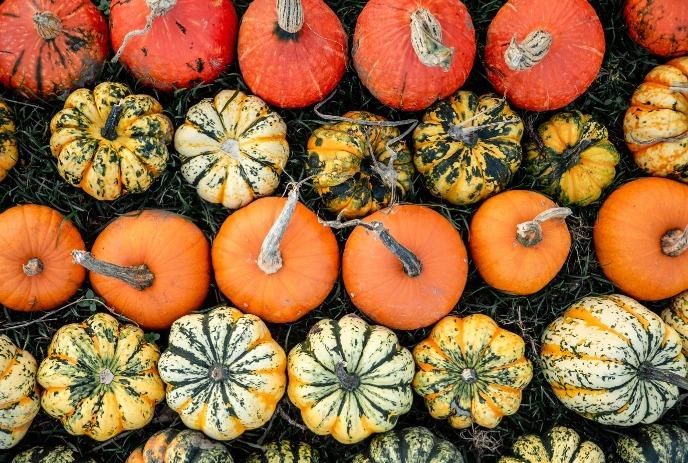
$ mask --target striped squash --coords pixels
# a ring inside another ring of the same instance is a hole
[[[688,364],[681,351],[681,341],[677,333],[658,316],[631,298],[619,295],[584,298],[573,304],[557,319],[549,325],[542,335],[541,357],[544,374],[557,396],[565,406],[587,418],[606,424],[626,426],[654,422],[677,401],[679,394],[678,386],[688,388]]]
[[[617,455],[624,463],[688,463],[688,432],[675,425],[662,425],[654,424],[637,428],[631,435],[621,436],[618,441],[616,451]]]
[[[13,119],[12,112],[6,103],[0,99],[0,183],[5,179],[10,169],[14,167],[18,159],[18,149],[16,137],[16,127]]]
[[[175,429],[165,429],[154,434],[141,446],[137,448],[130,454],[125,463],[233,463],[233,459],[223,444],[209,440],[201,432],[189,430],[179,431]]]
[[[167,385],[167,404],[178,413],[187,427],[201,431],[213,439],[228,440],[239,437],[244,431],[261,427],[271,418],[286,388],[286,356],[283,350],[272,337],[266,325],[256,315],[244,314],[235,308],[220,306],[205,314],[193,314],[182,317],[173,323],[169,336],[168,347],[162,355],[159,363],[160,375]]]
[[[19,454],[12,460],[12,463],[96,463],[93,459],[89,458],[85,459],[72,449],[65,446],[59,446],[52,448],[38,447],[34,447]]]
[[[266,445],[263,450],[250,456],[246,463],[319,463],[321,460],[317,451],[307,444],[302,442],[297,443],[286,440],[273,442]]]
[[[353,463],[464,463],[461,452],[450,442],[436,436],[426,428],[420,427],[415,427],[391,431],[374,438],[366,450],[354,458]]]
[[[418,368],[413,383],[414,390],[424,398],[431,415],[438,419],[448,419],[451,426],[458,428],[467,428],[474,424],[490,428],[496,427],[504,416],[515,414],[520,405],[522,391],[532,379],[532,364],[525,356],[525,343],[521,337],[499,327],[489,316],[476,314],[463,318],[452,316],[445,317],[435,325],[428,338],[422,341],[414,348],[413,355]]]
[[[605,454],[595,443],[588,441],[582,441],[577,432],[570,428],[561,426],[556,426],[542,436],[532,435],[521,436],[515,441],[512,447],[512,456],[501,457],[497,463],[605,463]]]
[[[382,326],[370,325],[354,314],[342,317],[339,321],[324,319],[315,324],[308,334],[306,340],[295,346],[289,354],[288,363],[289,382],[288,393],[291,402],[299,408],[304,422],[309,429],[319,435],[331,435],[341,443],[349,444],[356,443],[375,433],[388,431],[396,425],[399,416],[409,411],[413,401],[411,385],[414,369],[412,354],[400,345],[395,333]]]
[[[44,389],[41,400],[43,409],[50,415],[60,420],[68,432],[75,435],[86,435],[98,441],[108,440],[124,431],[142,428],[152,420],[156,405],[164,399],[164,387],[157,370],[159,351],[157,346],[144,338],[144,331],[133,325],[120,325],[115,318],[107,314],[97,313],[81,323],[66,325],[59,329],[52,339],[46,357],[39,366],[37,380]]]
[[[669,307],[662,312],[662,317],[667,324],[673,328],[678,333],[681,338],[682,342],[684,356],[688,357],[688,291],[687,291],[680,294],[673,299]]]

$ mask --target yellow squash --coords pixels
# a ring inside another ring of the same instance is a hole
[[[684,356],[688,357],[688,290],[674,297],[669,307],[662,312],[662,317],[666,323],[674,329],[679,335],[682,341],[683,351]]]

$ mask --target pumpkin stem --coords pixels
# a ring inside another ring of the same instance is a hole
[[[90,271],[101,275],[119,279],[134,288],[141,291],[151,286],[154,281],[154,275],[146,265],[142,265],[131,267],[125,267],[102,261],[97,259],[90,253],[86,251],[74,250],[72,256],[75,263],[80,265]]]
[[[526,247],[531,247],[540,243],[544,238],[541,224],[546,221],[554,219],[564,219],[573,213],[571,209],[564,207],[555,207],[546,210],[537,215],[533,220],[517,224],[516,231],[516,238],[519,243]]]
[[[351,392],[355,390],[359,387],[360,383],[360,378],[356,375],[348,372],[346,369],[347,364],[343,361],[341,361],[336,364],[335,369],[335,373],[341,385],[342,389]]]
[[[688,379],[682,376],[669,371],[657,368],[646,362],[641,364],[638,370],[641,377],[653,380],[665,382],[673,385],[681,389],[688,390]]]
[[[477,372],[472,368],[466,368],[461,371],[461,376],[464,382],[468,384],[472,384],[476,383],[478,379]]]
[[[61,20],[53,13],[49,11],[39,11],[34,14],[32,18],[37,31],[43,40],[53,40],[62,32],[63,28]]]
[[[668,143],[680,142],[688,138],[688,130],[678,135],[670,137],[660,137],[654,138],[647,140],[641,140],[636,137],[633,133],[628,133],[628,142],[639,145],[654,145],[654,144],[667,142]]]
[[[110,369],[106,368],[99,373],[99,379],[101,384],[108,385],[114,380],[114,375]]]
[[[548,52],[553,41],[553,37],[549,32],[542,30],[535,30],[526,36],[522,42],[518,43],[515,36],[512,37],[511,41],[504,54],[504,58],[507,65],[512,71],[522,71],[530,69],[544,59]]]
[[[671,257],[677,257],[688,250],[688,226],[683,230],[675,229],[668,232],[661,238],[661,246],[664,254]]]
[[[216,382],[223,381],[227,376],[227,367],[222,364],[215,364],[209,373],[209,377]]]
[[[289,34],[297,34],[302,29],[304,22],[304,17],[302,1],[300,0],[277,0],[277,17],[278,27],[285,32]]]
[[[117,62],[120,58],[126,47],[131,39],[137,36],[143,35],[149,32],[153,25],[155,19],[168,13],[176,4],[178,0],[146,0],[146,3],[150,10],[149,14],[146,18],[146,22],[144,28],[130,31],[125,35],[120,46],[112,60],[112,62]]]
[[[44,266],[41,260],[37,258],[30,258],[22,267],[25,274],[30,277],[35,276],[43,272]]]
[[[106,139],[111,141],[115,140],[118,136],[116,129],[120,119],[122,111],[122,106],[118,104],[113,105],[104,125],[101,130],[101,136]]]
[[[442,43],[442,32],[440,23],[430,11],[424,8],[419,8],[411,14],[410,29],[411,27],[411,40],[413,48],[418,58],[425,66],[432,67],[441,67],[443,71],[447,72],[451,65],[454,53],[454,48],[449,48]]]

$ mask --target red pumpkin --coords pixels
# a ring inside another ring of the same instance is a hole
[[[166,91],[178,88],[187,88],[197,84],[214,80],[233,61],[237,27],[237,16],[231,0],[112,0],[110,18],[112,45],[115,51],[121,52],[121,56],[116,55],[135,77],[147,85]],[[150,29],[139,35],[129,34],[135,31],[145,31],[147,19],[151,13],[153,18]],[[124,43],[128,33],[130,38]]]
[[[377,99],[388,106],[409,111],[425,109],[435,101],[449,96],[463,84],[471,71],[476,51],[475,33],[470,15],[464,4],[457,0],[371,0],[364,7],[356,24],[352,54],[354,65],[363,83]]]
[[[499,94],[507,96],[514,105],[524,109],[539,111],[558,109],[567,105],[583,94],[596,77],[602,64],[605,48],[604,31],[595,11],[587,0],[509,0],[498,12],[488,29],[485,51],[485,60],[488,78]]]
[[[285,108],[298,108],[308,106],[322,100],[337,86],[346,68],[347,52],[347,36],[337,15],[321,0],[253,0],[242,18],[238,41],[238,59],[244,80],[252,92],[270,104]]]
[[[109,53],[108,31],[105,18],[90,0],[6,0],[0,6],[0,80],[4,86],[11,88],[30,98],[47,98],[65,95],[73,89],[91,84],[100,74],[103,64]]]
[[[684,0],[626,0],[624,14],[629,33],[633,40],[653,54],[666,57],[682,55],[688,53],[688,2]]]

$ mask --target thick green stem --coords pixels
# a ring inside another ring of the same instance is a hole
[[[116,139],[118,136],[116,129],[120,119],[122,111],[121,105],[117,104],[112,107],[112,108],[101,131],[101,136],[106,139],[111,141]]]
[[[671,384],[681,389],[688,390],[688,379],[672,372],[671,372],[657,368],[648,363],[645,363],[640,366],[639,371],[641,377],[652,380],[660,381]]]

